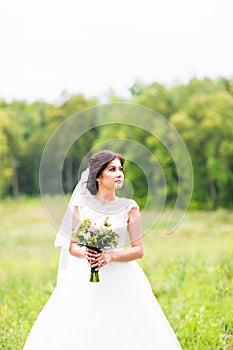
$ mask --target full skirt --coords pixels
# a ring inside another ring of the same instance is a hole
[[[31,330],[23,350],[108,350],[130,350],[177,350],[181,348],[175,334],[154,295],[148,280],[146,276],[136,261],[128,262],[112,262],[105,266],[99,271],[100,279],[98,283],[89,282],[90,268],[85,260],[71,257],[68,266],[59,273],[57,285],[49,300],[40,313]]]

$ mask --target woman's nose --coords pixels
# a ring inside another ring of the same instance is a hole
[[[119,169],[117,172],[117,176],[120,177],[124,176],[123,175],[123,172]]]

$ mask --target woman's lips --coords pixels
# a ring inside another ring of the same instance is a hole
[[[119,179],[114,181],[117,183],[122,183],[124,181],[121,179]]]

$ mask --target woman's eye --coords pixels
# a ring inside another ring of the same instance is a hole
[[[112,172],[116,171],[116,168],[115,167],[111,168],[108,170]],[[121,168],[123,167],[119,168],[119,170],[123,172],[123,168]]]

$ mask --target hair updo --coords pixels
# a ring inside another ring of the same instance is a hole
[[[97,193],[98,189],[98,183],[96,179],[100,176],[103,171],[108,165],[110,162],[118,158],[120,162],[123,167],[125,160],[121,154],[118,154],[108,150],[103,150],[93,154],[90,158],[88,162],[89,170],[89,174],[87,182],[87,188],[93,196]]]

